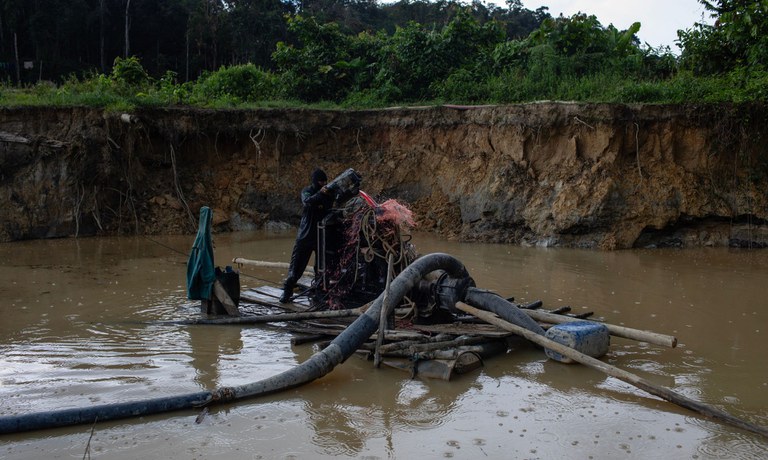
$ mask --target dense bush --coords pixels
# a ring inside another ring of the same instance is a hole
[[[111,82],[120,89],[127,89],[142,88],[148,85],[150,81],[149,76],[137,57],[133,56],[124,59],[119,57],[115,59],[110,77]]]
[[[213,101],[227,101],[234,104],[268,100],[278,98],[278,85],[277,78],[272,73],[258,68],[252,64],[227,67],[225,66],[214,72],[208,72],[202,75],[191,87],[190,102],[205,105]]]

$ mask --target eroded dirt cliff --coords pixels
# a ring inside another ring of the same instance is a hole
[[[764,106],[644,106],[538,103],[512,106],[401,108],[365,111],[144,109],[126,115],[85,108],[32,108],[0,110],[0,241],[105,234],[193,233],[196,229],[199,207],[212,206],[216,231],[251,229],[282,222],[297,223],[299,213],[298,194],[313,167],[322,166],[331,177],[351,166],[364,175],[363,189],[372,195],[405,201],[416,212],[420,228],[453,238],[538,245],[613,249],[656,246],[764,246],[768,245],[768,117]]]

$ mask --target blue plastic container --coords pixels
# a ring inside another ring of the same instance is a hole
[[[547,330],[545,336],[550,339],[556,342],[567,346],[592,357],[598,358],[603,356],[607,353],[610,343],[610,333],[605,325],[593,322],[583,321],[565,323],[553,326]],[[551,359],[565,363],[574,363],[572,359],[545,348],[546,355]]]

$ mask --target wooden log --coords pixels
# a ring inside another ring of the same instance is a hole
[[[585,319],[594,315],[594,312],[590,311],[582,313],[572,315],[573,318],[581,319]]]
[[[291,344],[295,346],[304,344],[312,342],[317,342],[327,340],[328,335],[322,334],[314,334],[310,335],[302,334],[291,338]]]
[[[381,353],[387,352],[406,349],[413,345],[425,343],[431,343],[453,339],[456,337],[444,334],[440,334],[437,336],[432,337],[426,336],[422,336],[413,340],[405,340],[397,341],[387,344],[381,346]]]
[[[768,428],[762,427],[743,420],[715,407],[686,397],[670,389],[656,384],[637,375],[608,364],[578,351],[501,319],[492,313],[475,308],[462,302],[457,302],[456,307],[460,310],[483,319],[488,322],[515,333],[543,347],[547,348],[588,366],[632,385],[660,398],[699,413],[703,415],[728,424],[763,436],[768,438]]]
[[[421,325],[412,325],[413,330],[422,331],[432,333],[447,334],[455,337],[463,335],[472,335],[499,338],[504,338],[513,335],[509,332],[488,324],[474,317],[466,317],[461,319],[461,323]],[[467,321],[466,318],[471,318],[472,322]]]
[[[478,345],[469,345],[452,348],[426,351],[415,354],[411,354],[406,350],[399,350],[381,354],[386,357],[411,358],[416,357],[421,360],[428,359],[456,359],[462,354],[468,352],[472,352],[483,358],[503,353],[507,350],[506,344],[495,342],[486,342]]]
[[[31,140],[5,131],[0,131],[0,142],[13,143],[27,144],[31,144]]]
[[[418,359],[455,359],[460,353],[457,348],[452,348],[450,349],[436,350],[424,352],[418,354]],[[381,356],[384,358],[396,358],[413,359],[415,355],[406,350],[396,350],[398,351],[381,352]],[[471,349],[466,351],[472,351]]]
[[[288,269],[290,265],[289,263],[263,261],[253,260],[242,258],[233,258],[232,263],[240,265],[247,265],[260,267],[265,268],[275,268]]]
[[[673,348],[677,346],[677,339],[676,337],[643,330],[636,329],[604,323],[599,324],[604,324],[612,335],[616,336]],[[552,324],[558,324],[579,321],[586,321],[581,319],[534,310],[520,309],[525,313],[535,320]]]
[[[538,300],[528,304],[520,306],[519,308],[523,309],[527,309],[534,310],[540,308],[543,304],[542,300]]]
[[[283,329],[293,332],[305,334],[316,334],[337,337],[343,330],[319,327],[313,327],[305,326],[301,323],[290,323]],[[402,330],[387,330],[385,333],[385,340],[390,341],[416,340],[423,335],[418,333]],[[375,342],[376,337],[375,333],[369,338]]]
[[[290,263],[278,262],[274,262],[254,260],[242,258],[233,258],[232,263],[240,265],[246,265],[259,267],[266,268],[277,268],[286,270],[290,267]],[[302,274],[312,277],[314,277],[314,272],[306,271]]]
[[[175,324],[199,324],[220,325],[243,324],[261,324],[277,322],[297,321],[301,321],[313,319],[349,317],[354,316],[358,316],[362,313],[359,309],[332,310],[292,313],[286,313],[270,315],[262,315],[227,318],[216,318],[208,319],[202,318],[178,322]]]
[[[68,144],[67,143],[53,139],[41,138],[36,138],[33,142],[33,140],[4,131],[0,131],[0,142],[11,143],[16,143],[28,145],[34,143],[38,143],[47,147],[54,148],[61,148]]]
[[[411,354],[419,353],[443,349],[453,348],[465,345],[472,345],[480,343],[488,342],[488,338],[484,337],[473,337],[463,336],[452,340],[414,344],[408,347],[407,351]]]
[[[339,335],[342,331],[335,329],[331,329],[318,327],[314,327],[306,326],[300,323],[291,323],[282,328],[295,333],[315,335],[325,335],[329,337],[335,337]]]
[[[346,329],[350,324],[344,324],[332,323],[320,320],[320,321],[305,320],[301,323],[311,327],[322,328],[326,328],[330,330],[336,330],[340,332]]]

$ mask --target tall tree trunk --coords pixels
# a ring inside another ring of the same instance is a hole
[[[186,57],[185,82],[189,82],[189,46],[190,42],[189,35],[189,30],[187,30],[186,37]]]
[[[18,50],[18,46],[17,35],[15,31],[14,33],[14,46],[16,63],[16,67],[17,85],[21,86],[20,69],[20,62]]]
[[[129,56],[130,49],[129,42],[129,9],[131,0],[126,0],[125,19],[125,59]]]
[[[216,38],[214,36],[213,43],[213,65],[212,70],[213,70],[217,69],[218,63],[218,50]]]
[[[100,67],[102,73],[106,73],[106,69],[105,42],[105,24],[104,20],[105,14],[105,0],[100,0],[99,5],[100,3]]]

